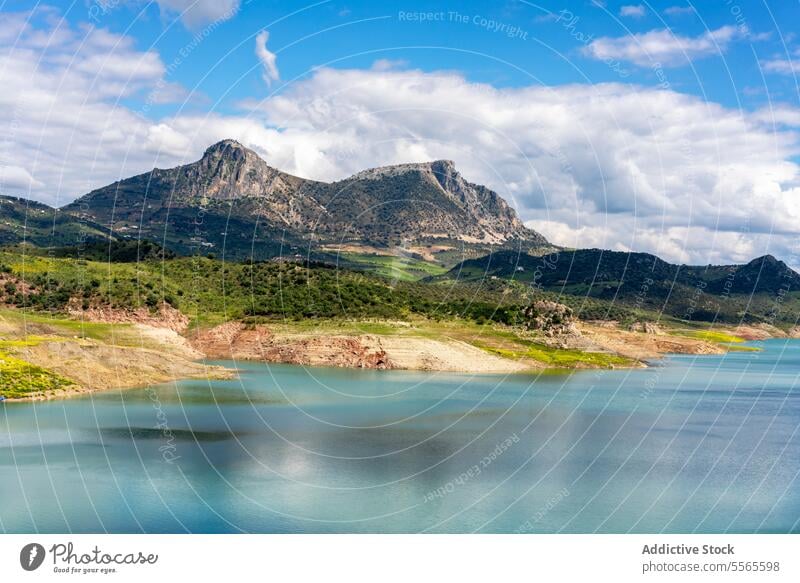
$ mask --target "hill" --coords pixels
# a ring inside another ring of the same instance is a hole
[[[27,243],[40,247],[76,245],[88,239],[108,239],[108,230],[81,216],[79,212],[70,213],[53,208],[45,204],[21,198],[0,195],[0,246]]]
[[[562,295],[613,302],[625,307],[639,308],[666,314],[685,320],[739,322],[782,322],[793,325],[797,322],[800,293],[800,275],[784,263],[769,255],[757,258],[744,265],[696,266],[670,264],[653,255],[645,253],[631,253],[589,249],[559,252],[542,256],[536,256],[504,250],[476,259],[465,260],[437,279],[477,283],[496,279],[515,280],[536,289]]]

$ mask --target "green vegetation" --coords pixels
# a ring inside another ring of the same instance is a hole
[[[380,275],[342,269],[326,264],[304,265],[286,262],[228,263],[205,257],[178,258],[160,261],[152,260],[135,263],[114,263],[49,257],[0,251],[0,267],[5,273],[6,284],[0,287],[0,301],[10,306],[41,312],[61,313],[98,306],[155,309],[163,302],[183,311],[197,324],[214,324],[231,319],[254,317],[295,320],[332,318],[381,319],[404,319],[416,314],[435,319],[465,318],[480,322],[515,323],[527,298],[507,290],[482,290],[468,286],[448,286],[409,281],[393,281]]]
[[[8,351],[29,346],[35,346],[44,341],[53,339],[40,336],[26,336],[25,338],[12,340],[0,340],[0,395],[9,399],[24,397],[35,394],[63,389],[75,383],[48,370],[12,356]]]
[[[709,266],[691,266],[670,264],[650,254],[585,249],[570,251],[564,250],[544,256],[537,256],[503,249],[486,256],[461,262],[444,275],[436,278],[441,281],[482,284],[496,280],[510,282],[557,295],[560,302],[568,304],[584,319],[592,319],[583,309],[598,301],[591,309],[597,316],[610,306],[607,316],[596,318],[624,321],[626,317],[623,313],[648,312],[684,321],[731,324],[748,323],[766,323],[786,329],[794,326],[800,313],[800,275],[772,256],[763,256],[743,265]]]
[[[692,330],[681,329],[671,332],[676,335],[694,338],[717,344],[724,347],[731,352],[760,352],[761,348],[750,346],[742,346],[741,344],[745,342],[744,338],[725,332],[710,330]]]
[[[391,280],[406,281],[416,281],[424,277],[441,275],[449,271],[446,267],[411,256],[399,256],[357,253],[341,253],[340,255],[346,267],[348,266],[357,269],[367,270],[375,274]]]
[[[743,338],[728,333],[709,330],[694,330],[692,331],[679,331],[678,334],[716,343],[741,343],[745,341]]]
[[[551,347],[543,344],[518,339],[516,342],[520,348],[514,349],[493,347],[483,342],[476,342],[476,345],[485,350],[503,357],[516,360],[523,359],[531,359],[545,364],[550,367],[561,368],[594,367],[608,368],[613,367],[631,366],[635,361],[612,354]]]
[[[733,344],[725,344],[728,351],[733,352],[761,352],[762,350],[761,348],[750,346],[744,346]]]
[[[638,306],[621,305],[614,299],[573,295],[537,289],[526,283],[499,278],[457,280],[435,277],[443,268],[419,259],[348,253],[344,257],[349,268],[321,262],[270,261],[237,263],[206,257],[170,257],[155,245],[136,245],[129,243],[91,247],[99,260],[86,259],[69,249],[53,253],[25,248],[0,250],[0,294],[0,318],[24,324],[26,339],[0,342],[0,351],[11,350],[6,367],[32,376],[32,392],[48,378],[55,386],[64,381],[42,369],[31,368],[13,356],[14,342],[37,342],[46,335],[90,339],[117,345],[137,345],[136,334],[128,334],[123,326],[81,320],[81,311],[103,308],[150,310],[154,315],[165,303],[189,316],[192,326],[211,326],[237,318],[251,324],[265,323],[277,330],[284,325],[288,331],[328,333],[406,334],[463,341],[505,358],[535,361],[556,368],[631,366],[635,361],[612,354],[550,347],[523,331],[525,308],[535,300],[550,300],[565,304],[582,320],[618,320],[623,328],[637,321],[659,322],[662,327],[682,327],[673,333],[748,351],[740,337],[703,328]],[[120,261],[101,259],[106,253]]]
[[[147,240],[90,240],[79,246],[71,246],[57,247],[49,250],[48,255],[59,258],[68,258],[97,261],[107,261],[117,263],[128,263],[140,261],[171,259],[176,256],[174,252],[164,249],[159,245]]]
[[[157,259],[162,251],[156,246],[113,246],[117,255],[130,259],[143,250],[149,259],[137,262],[114,262],[47,256],[43,251],[0,250],[0,304],[26,309],[32,319],[98,307],[155,310],[164,302],[188,315],[194,325],[213,325],[232,319],[292,321],[335,319],[370,320],[406,320],[418,316],[435,321],[454,319],[511,326],[522,323],[522,309],[535,299],[545,299],[567,304],[578,318],[585,320],[618,320],[624,325],[639,320],[666,322],[657,313],[640,308],[624,306],[615,301],[536,290],[520,282],[501,279],[463,282],[446,279],[411,279],[412,271],[420,275],[439,271],[443,268],[414,259],[396,265],[394,257],[348,254],[348,261],[360,260],[364,269],[370,261],[377,273],[340,267],[325,263],[266,262],[238,263],[198,256]],[[100,324],[61,321],[60,328],[74,326],[74,335],[99,339],[110,337],[111,329]],[[402,277],[393,277],[398,269]]]
[[[0,195],[0,215],[3,219],[0,223],[0,245],[18,244],[23,242],[44,247],[51,246],[67,245],[88,237],[101,238],[107,236],[106,230],[89,220],[70,215],[41,203],[25,199]]]
[[[7,398],[20,398],[36,394],[64,389],[75,383],[45,369],[16,358],[0,353],[0,394]]]
[[[0,340],[0,395],[7,398],[18,398],[40,393],[63,389],[75,383],[41,367],[31,364],[9,354],[6,350],[35,345],[44,340],[49,339],[31,336],[21,340]]]

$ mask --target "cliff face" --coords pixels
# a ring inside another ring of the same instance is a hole
[[[282,200],[299,189],[305,180],[279,171],[271,167],[253,151],[232,140],[224,140],[208,148],[201,159],[194,163],[167,170],[153,170],[161,180],[176,184],[175,194],[185,201],[203,197],[225,200],[250,197],[261,197]]]
[[[430,163],[405,164],[365,170],[335,185],[339,193],[349,193],[337,208],[339,214],[343,216],[348,214],[344,206],[356,199],[355,206],[364,207],[378,227],[384,225],[383,233],[388,236],[394,230],[402,237],[450,238],[469,243],[500,245],[516,239],[543,246],[548,245],[546,239],[523,225],[512,208],[498,194],[484,186],[468,182],[457,171],[453,162],[448,160],[438,160]],[[373,234],[380,238],[380,233]]]
[[[455,170],[454,162],[443,160],[370,169],[333,184],[299,178],[271,167],[255,152],[232,140],[225,140],[209,147],[199,161],[172,169],[157,169],[93,191],[63,209],[67,212],[79,212],[118,233],[157,238],[174,247],[195,239],[198,244],[211,248],[225,247],[229,252],[238,248],[267,249],[262,255],[275,255],[275,249],[260,243],[275,243],[277,238],[291,246],[311,240],[319,242],[352,242],[383,245],[400,243],[415,244],[444,240],[492,246],[521,242],[531,247],[549,245],[543,236],[524,227],[514,211],[495,191],[467,181]],[[202,229],[187,223],[202,210]]]

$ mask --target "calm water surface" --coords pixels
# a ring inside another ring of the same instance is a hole
[[[221,382],[190,381],[44,403],[0,405],[0,531],[11,532],[699,532],[800,532],[800,387],[800,341],[769,340],[758,344],[763,352],[698,357],[677,355],[648,370],[587,372],[553,375],[482,376],[388,371],[361,371],[238,363],[241,379]]]

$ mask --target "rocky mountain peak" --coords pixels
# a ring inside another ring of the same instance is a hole
[[[761,266],[762,264],[766,266],[786,267],[785,263],[779,260],[771,254],[767,254],[756,258],[750,261],[747,265],[756,266]]]
[[[206,149],[203,155],[203,158],[214,157],[236,157],[245,156],[249,154],[258,155],[251,150],[247,148],[238,141],[231,139],[225,139],[213,144]]]
[[[455,162],[451,160],[444,159],[440,159],[429,163],[428,164],[433,172],[451,173],[456,171],[455,166]]]
[[[208,171],[215,173],[225,169],[247,167],[247,168],[260,167],[269,168],[265,161],[255,152],[235,140],[225,139],[212,145],[206,149],[199,163],[203,167]]]

